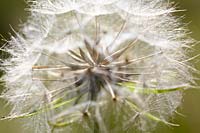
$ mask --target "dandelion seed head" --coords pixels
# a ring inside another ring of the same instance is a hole
[[[54,132],[58,131],[77,132],[104,132],[149,131],[153,129],[158,122],[173,126],[178,125],[168,122],[168,119],[180,104],[183,90],[188,88],[193,81],[190,71],[196,71],[187,62],[186,50],[194,40],[187,36],[187,31],[178,19],[171,14],[177,11],[169,1],[165,0],[144,0],[140,1],[128,0],[38,0],[28,1],[29,6],[30,16],[19,32],[14,31],[15,35],[11,39],[5,47],[1,48],[12,56],[3,62],[2,68],[6,73],[2,79],[5,80],[7,89],[2,95],[13,107],[7,119],[18,118],[31,118],[36,128],[35,132]]]

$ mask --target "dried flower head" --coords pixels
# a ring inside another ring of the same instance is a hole
[[[181,25],[178,19],[171,14],[177,11],[168,0],[28,0],[30,6],[29,10],[31,14],[27,22],[24,24],[19,33],[15,32],[15,37],[12,37],[8,44],[0,49],[8,53],[12,56],[2,62],[2,68],[6,73],[2,78],[6,83],[7,88],[2,95],[13,107],[9,116],[3,119],[25,118],[31,120],[35,132],[71,132],[76,133],[100,132],[104,133],[115,132],[130,132],[151,131],[158,122],[173,126],[177,126],[177,124],[169,123],[168,119],[176,110],[181,101],[183,90],[189,88],[190,84],[193,80],[189,71],[194,69],[186,63],[188,60],[184,52],[191,46],[188,45],[194,41],[186,36],[187,32]]]

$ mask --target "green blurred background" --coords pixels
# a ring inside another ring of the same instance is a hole
[[[182,126],[178,127],[169,127],[162,125],[160,125],[158,129],[154,132],[157,133],[200,133],[200,90],[194,90],[190,89],[190,90],[185,91],[182,106],[177,110],[186,116],[175,115],[175,122],[180,124]],[[0,34],[6,38],[7,39],[9,39],[9,32],[12,32],[10,25],[16,30],[17,30],[19,26],[17,26],[26,20],[27,13],[28,14],[24,9],[26,7],[25,0],[0,0]],[[179,4],[177,5],[182,9],[186,9],[186,11],[184,12],[179,13],[176,15],[181,15],[185,14],[185,16],[184,23],[188,23],[189,28],[192,32],[191,36],[196,40],[200,40],[200,0],[178,0],[174,1]],[[22,133],[25,127],[21,125],[19,121],[15,120],[11,120],[13,121],[0,121],[0,133]],[[9,107],[5,107],[6,102],[2,100],[0,100],[0,116],[2,116],[8,108]],[[190,54],[193,55],[200,54],[200,45],[196,45],[195,48],[197,50]],[[199,59],[193,62],[194,66],[199,70],[200,70],[200,62],[198,62]],[[0,93],[3,89],[0,85]]]

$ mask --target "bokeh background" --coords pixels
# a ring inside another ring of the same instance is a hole
[[[185,116],[177,115],[175,115],[175,122],[180,124],[180,126],[178,127],[170,127],[162,125],[159,125],[155,132],[156,133],[200,133],[200,89],[192,89],[185,91],[182,106],[177,110]],[[24,10],[26,7],[25,0],[0,0],[0,35],[1,35],[7,39],[9,39],[9,33],[11,32],[12,34],[11,25],[16,30],[18,30],[20,24],[21,24],[25,21],[28,14],[29,13]],[[180,9],[186,9],[186,11],[179,13],[175,14],[181,16],[185,14],[185,18],[183,21],[184,23],[188,23],[188,27],[192,33],[191,36],[195,39],[200,41],[200,0],[175,0],[175,1],[178,5]],[[21,124],[19,120],[13,120],[11,121],[0,121],[0,133],[20,133],[24,132],[23,130],[25,127]],[[4,115],[6,113],[5,112],[10,108],[5,106],[6,102],[0,99],[0,116]],[[199,44],[194,47],[195,50],[191,53],[191,57],[193,55],[200,54],[200,44]],[[195,67],[199,70],[200,70],[200,58],[192,62]],[[0,84],[0,92],[4,89]],[[2,41],[1,43],[0,45],[2,45]],[[200,81],[199,83],[199,87],[200,85]]]

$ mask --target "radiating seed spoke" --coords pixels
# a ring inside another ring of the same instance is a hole
[[[106,65],[110,63],[111,63],[116,60],[121,56],[122,56],[125,51],[133,46],[133,43],[134,45],[137,41],[137,39],[135,40],[130,43],[124,48],[118,50],[112,54],[106,57],[101,63],[101,64]]]
[[[145,56],[135,59],[127,60],[129,61],[123,61],[113,62],[108,66],[125,66],[129,65],[133,63],[135,63],[139,61],[143,61],[142,60],[150,58],[163,53],[161,50],[160,52],[159,52]]]

